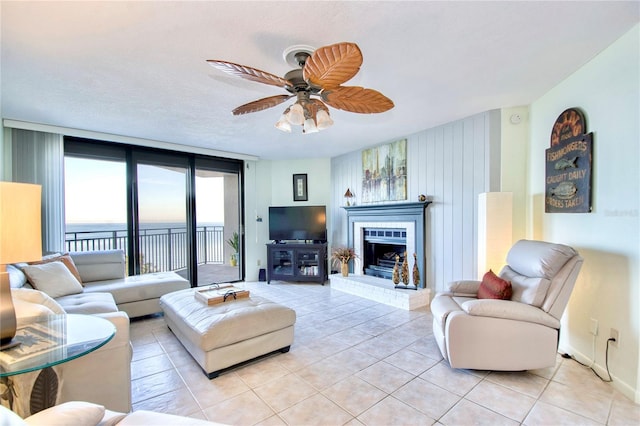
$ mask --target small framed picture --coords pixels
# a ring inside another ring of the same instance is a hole
[[[307,174],[293,174],[293,201],[308,201],[307,184]]]

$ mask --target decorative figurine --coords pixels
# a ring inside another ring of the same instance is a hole
[[[399,257],[396,253],[395,260],[395,264],[393,269],[392,278],[393,283],[396,285],[398,284],[400,280],[399,273]]]
[[[404,259],[402,265],[401,274],[402,282],[406,287],[409,283],[409,273],[408,268],[407,253],[405,250],[404,255]]]
[[[413,255],[414,259],[413,274],[413,283],[416,288],[419,286],[420,280],[420,274],[419,269],[417,263],[417,255],[415,252]]]

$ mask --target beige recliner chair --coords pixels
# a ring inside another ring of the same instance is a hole
[[[510,250],[507,256],[507,264],[498,275],[512,284],[513,294],[510,300],[482,299],[476,298],[481,281],[458,281],[450,284],[449,292],[436,295],[431,304],[433,319],[433,333],[443,357],[455,368],[508,371],[517,371],[550,367],[555,364],[560,330],[560,319],[567,304],[583,261],[574,249],[565,245],[539,241],[519,240]]]

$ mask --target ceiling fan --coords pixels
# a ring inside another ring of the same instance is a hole
[[[301,125],[304,133],[313,133],[327,128],[333,124],[327,105],[339,109],[351,112],[367,114],[384,112],[394,107],[393,102],[376,90],[355,86],[341,86],[358,73],[363,60],[362,53],[355,43],[343,42],[315,49],[296,46],[285,50],[285,59],[292,59],[300,67],[287,72],[283,78],[258,69],[221,60],[206,60],[210,65],[228,74],[261,83],[283,88],[290,93],[267,97],[239,106],[232,111],[235,116],[259,111],[276,106],[295,96],[297,101],[285,110],[276,127],[281,130],[291,132],[291,125]]]

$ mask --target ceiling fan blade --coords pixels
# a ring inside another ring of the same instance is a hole
[[[359,70],[363,60],[362,54],[358,46],[354,43],[343,42],[319,48],[307,59],[303,69],[303,76],[306,81],[313,85],[319,86],[325,89],[332,89],[347,81],[357,74]]]
[[[290,87],[290,83],[286,80],[282,78],[264,71],[250,67],[237,64],[225,61],[217,60],[207,60],[208,63],[215,68],[228,74],[257,82],[284,88]]]
[[[384,112],[394,107],[394,102],[376,90],[353,86],[344,87],[342,86],[331,90],[326,90],[321,93],[321,97],[326,103],[335,108],[351,112],[368,114],[369,113],[379,113]]]
[[[277,95],[269,97],[260,99],[240,106],[236,108],[232,111],[234,115],[241,115],[255,112],[263,110],[269,108],[273,107],[282,103],[294,95]]]

